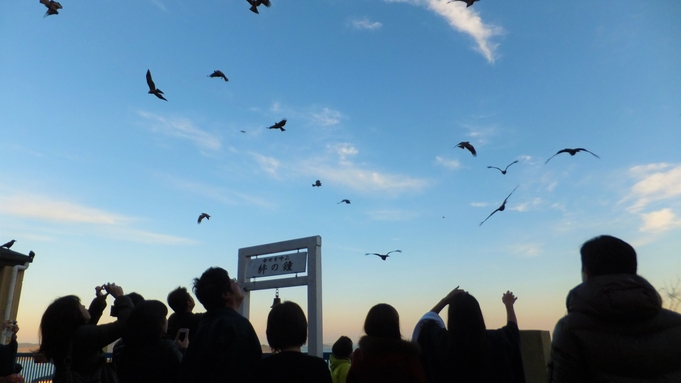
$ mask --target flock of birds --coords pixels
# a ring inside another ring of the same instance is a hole
[[[168,101],[164,96],[164,92],[157,87],[153,80],[150,69],[146,71],[146,81],[149,88],[148,93],[154,95],[161,100]],[[44,17],[60,14],[58,10],[63,8],[59,2],[52,0],[39,0],[47,9]],[[562,153],[567,153],[573,156],[577,153],[583,151],[591,154],[597,158],[601,158],[598,155],[584,148],[566,148],[561,150],[546,160],[545,165],[554,157]],[[271,5],[271,0],[245,0],[251,5],[250,10],[254,13],[259,14],[258,7],[262,5],[269,8]],[[480,226],[488,220],[493,214],[506,210],[506,204],[511,196],[519,186],[516,186],[507,197],[503,200],[502,204],[485,218],[479,225]],[[476,148],[468,141],[461,141],[456,147],[467,150],[474,156],[477,156]],[[288,120],[284,118],[270,126],[266,129],[274,130],[287,131],[284,127]],[[207,77],[214,78],[220,78],[227,82],[229,81],[226,75],[220,70],[215,70]],[[496,169],[500,171],[502,175],[506,175],[509,167],[519,162],[519,160],[515,160],[502,169],[495,166],[486,166],[490,169]],[[367,253],[364,255],[376,255],[385,261],[390,253],[398,252],[401,253],[401,250],[394,250],[385,254],[373,253]],[[459,1],[466,3],[466,7],[469,7],[479,0],[452,0],[447,3]],[[204,219],[209,220],[211,215],[205,213],[201,213],[197,221],[199,225]],[[322,187],[321,180],[316,180],[311,187]],[[343,199],[336,204],[351,204],[350,199]],[[10,248],[14,243],[14,239],[0,247]],[[240,133],[247,133],[244,129]]]
[[[560,150],[555,154],[547,159],[545,162],[546,165],[553,157],[562,153],[567,153],[573,156],[579,152],[583,151],[592,154],[595,158],[600,158],[599,156],[592,152],[584,148],[566,148]],[[480,226],[485,222],[493,215],[497,212],[505,211],[507,201],[513,193],[519,187],[517,186],[513,190],[504,200],[501,205],[479,224]],[[473,156],[477,156],[477,152],[473,145],[468,141],[463,141],[455,146],[459,148],[468,150]],[[519,162],[519,160],[514,160],[502,170],[501,168],[494,166],[487,166],[487,168],[496,169],[500,171],[502,175],[506,175],[509,167]]]

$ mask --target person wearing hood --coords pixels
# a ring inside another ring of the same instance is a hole
[[[571,290],[567,297],[567,315],[558,321],[554,330],[547,375],[549,383],[632,382],[681,382],[681,314],[662,308],[661,298],[654,287],[645,279],[637,275],[637,259],[635,250],[627,243],[613,236],[603,235],[585,242],[581,249],[582,275],[583,283]]]
[[[332,345],[332,353],[329,359],[330,363],[331,375],[333,383],[346,383],[347,374],[350,367],[351,358],[353,350],[353,342],[348,336],[342,336]]]
[[[419,359],[420,349],[417,344],[403,339],[400,330],[399,315],[395,308],[388,304],[382,303],[374,306],[370,309],[365,320],[364,329],[366,336],[361,337],[359,341],[359,348],[354,351],[351,364],[347,376],[347,383],[426,383],[427,379]]]

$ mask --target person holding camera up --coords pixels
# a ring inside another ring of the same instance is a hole
[[[10,320],[5,320],[4,322],[0,322],[0,331],[7,331],[11,333],[11,337],[10,341],[7,345],[3,344],[0,344],[0,382],[9,381],[12,375],[19,373],[23,369],[21,365],[16,363],[16,357],[18,346],[16,334],[19,330],[19,327],[16,321]]]
[[[88,381],[110,382],[116,380],[114,371],[107,365],[105,355],[102,349],[122,336],[124,332],[125,323],[132,310],[133,305],[129,297],[124,295],[123,289],[114,283],[109,283],[96,287],[96,296],[88,311],[77,296],[71,295],[58,298],[48,306],[42,317],[40,324],[41,341],[38,353],[43,355],[45,360],[53,360],[55,367],[53,383]],[[106,306],[106,298],[109,294],[115,298],[114,305],[117,315],[117,321],[101,325],[95,325]]]

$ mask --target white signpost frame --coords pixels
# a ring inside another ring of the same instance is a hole
[[[240,314],[248,319],[250,308],[250,291],[299,286],[307,286],[308,316],[308,354],[323,357],[322,300],[321,243],[321,236],[308,237],[261,245],[239,249],[238,256],[238,283],[244,290],[245,298],[239,310]],[[265,280],[256,280],[260,277],[302,273],[306,269],[302,266],[306,266],[307,275]],[[269,254],[277,254],[270,257],[261,257]],[[305,265],[305,257],[308,261]],[[302,252],[303,248],[307,252]]]

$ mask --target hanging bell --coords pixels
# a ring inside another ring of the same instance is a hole
[[[273,300],[273,303],[271,307],[272,308],[273,308],[279,304],[281,304],[281,300],[279,296],[279,290],[277,289],[276,288],[275,297]]]

